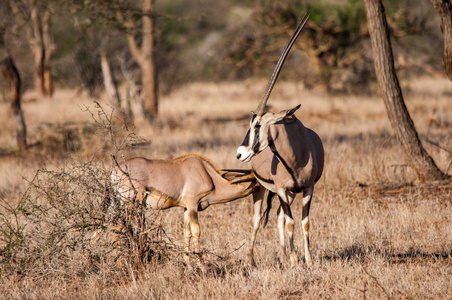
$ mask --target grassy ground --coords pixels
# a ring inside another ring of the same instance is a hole
[[[47,266],[33,272],[20,271],[20,266],[13,275],[0,265],[0,297],[35,299],[48,298],[177,299],[277,299],[362,298],[443,299],[452,298],[452,186],[444,183],[424,184],[417,182],[414,172],[409,168],[390,127],[382,101],[376,96],[329,96],[318,90],[306,90],[299,84],[279,81],[269,102],[274,110],[286,109],[301,103],[303,107],[296,113],[304,124],[318,132],[324,141],[326,156],[325,171],[315,190],[311,213],[311,247],[314,266],[309,269],[304,265],[300,224],[301,204],[294,202],[293,213],[296,221],[295,240],[300,262],[296,267],[281,267],[278,261],[278,244],[275,213],[271,213],[270,224],[259,232],[255,253],[257,268],[247,269],[243,264],[251,231],[252,202],[249,198],[222,205],[213,206],[200,213],[201,245],[207,265],[207,272],[188,273],[181,257],[176,255],[153,264],[137,275],[125,266],[101,264],[78,273],[70,270],[80,270],[83,253],[74,251],[65,266]],[[251,81],[243,83],[208,84],[198,83],[184,87],[161,99],[161,116],[151,125],[137,119],[133,132],[147,140],[124,152],[126,156],[141,155],[151,158],[166,159],[193,152],[205,155],[222,168],[249,167],[235,159],[235,151],[245,134],[251,111],[255,109],[266,82]],[[69,91],[57,91],[53,100],[35,100],[32,94],[25,95],[23,104],[31,148],[25,153],[15,151],[14,123],[9,114],[7,103],[0,103],[0,198],[13,206],[26,191],[27,183],[39,168],[57,169],[71,162],[106,161],[113,150],[108,139],[97,131],[89,110],[97,114],[95,106],[88,97]],[[403,84],[405,100],[425,147],[442,170],[450,172],[452,141],[452,85],[446,78],[420,78]],[[172,209],[159,214],[158,221],[173,244],[182,246],[182,209]]]

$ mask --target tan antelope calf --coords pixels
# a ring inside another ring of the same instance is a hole
[[[294,113],[300,106],[277,113],[264,112],[265,106],[286,57],[299,34],[310,16],[305,15],[286,46],[279,60],[257,109],[257,113],[253,114],[247,134],[242,144],[237,151],[237,159],[246,162],[251,161],[252,169],[257,180],[262,186],[269,190],[268,207],[270,207],[272,195],[277,194],[281,204],[278,214],[278,225],[281,248],[281,259],[285,261],[285,247],[284,226],[288,234],[290,246],[290,258],[292,265],[298,260],[294,250],[293,238],[294,222],[290,207],[297,193],[303,193],[302,223],[304,238],[305,260],[308,265],[312,265],[309,243],[309,211],[315,183],[319,180],[322,174],[324,165],[324,151],[322,143],[318,135],[313,131],[305,126],[295,117]],[[260,213],[263,199],[262,195],[255,198],[253,222],[254,226],[248,257],[248,262],[254,266],[253,252],[256,236],[260,223]]]
[[[225,203],[247,196],[259,187],[250,170],[239,170],[221,171],[207,158],[194,154],[189,154],[169,160],[152,160],[141,157],[129,158],[118,164],[112,174],[112,181],[119,199],[131,199],[137,195],[143,195],[147,207],[160,210],[176,207],[184,207],[184,218],[185,260],[190,268],[189,258],[190,242],[193,236],[194,252],[199,254],[200,250],[199,244],[200,228],[198,220],[198,213],[213,204]]]

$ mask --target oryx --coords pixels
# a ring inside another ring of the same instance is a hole
[[[304,237],[305,260],[308,265],[312,264],[309,246],[309,211],[315,183],[319,180],[322,174],[324,165],[324,149],[320,138],[315,132],[305,126],[295,117],[294,113],[300,106],[277,113],[264,112],[265,106],[286,57],[299,34],[310,16],[305,15],[298,26],[282,53],[258,107],[257,112],[253,114],[246,137],[237,151],[237,159],[246,162],[251,161],[251,166],[257,181],[269,191],[268,202],[271,206],[271,199],[274,194],[279,195],[280,205],[278,216],[278,225],[281,247],[281,259],[285,260],[284,226],[288,234],[290,245],[290,258],[292,265],[298,260],[294,250],[293,239],[294,223],[290,207],[297,193],[303,193],[302,225]],[[254,198],[253,230],[248,257],[249,263],[254,265],[253,250],[256,236],[260,223],[260,213],[262,205],[263,195]]]
[[[199,244],[200,228],[198,220],[198,212],[206,209],[209,205],[229,202],[247,196],[260,187],[250,170],[220,170],[209,160],[201,155],[189,154],[169,160],[152,160],[141,157],[130,158],[118,163],[112,173],[111,177],[116,196],[122,202],[137,196],[144,200],[147,207],[160,210],[176,207],[184,207],[184,238],[185,254],[184,258],[190,268],[189,258],[190,241],[193,236],[194,253],[199,254],[200,250]]]

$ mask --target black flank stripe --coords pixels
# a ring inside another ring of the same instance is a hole
[[[274,181],[270,179],[266,179],[264,178],[260,175],[254,170],[254,174],[256,178],[260,181],[270,184],[274,184]]]
[[[299,186],[295,176],[294,172],[288,165],[285,161],[280,155],[277,150],[274,144],[274,142],[270,134],[269,134],[268,138],[268,142],[271,149],[274,154],[283,165],[289,173],[291,176],[296,190],[301,190],[301,187]]]

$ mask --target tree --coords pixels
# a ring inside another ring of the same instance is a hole
[[[143,114],[150,120],[158,114],[158,88],[157,71],[155,61],[154,22],[153,0],[143,0],[139,1],[125,0],[112,0],[108,1],[100,0],[87,0],[76,4],[60,1],[62,7],[71,12],[75,10],[92,21],[96,24],[102,23],[109,31],[116,30],[122,34],[125,32],[131,55],[136,62],[141,72],[141,97],[143,100]],[[141,45],[136,41],[141,41]]]
[[[381,0],[364,0],[366,10],[366,14],[373,53],[374,62],[376,74],[391,125],[400,144],[401,144],[410,166],[415,170],[420,181],[427,181],[443,179],[448,176],[438,168],[433,160],[424,149],[421,143],[413,122],[406,107],[396,73],[394,65],[394,61],[387,22],[384,7]]]
[[[452,80],[452,1],[448,0],[429,0],[433,5],[439,14],[441,18],[441,30],[443,34],[444,38],[443,60],[446,73],[450,80]]]
[[[16,123],[16,138],[19,149],[24,150],[27,148],[26,133],[26,127],[21,107],[21,94],[20,96],[21,81],[19,73],[16,67],[12,58],[9,56],[0,62],[0,66],[3,74],[5,78],[8,83],[9,89],[9,96],[11,103],[11,107]]]
[[[35,64],[35,69],[34,82],[35,90],[44,96],[52,96],[53,92],[53,87],[51,75],[51,57],[55,49],[53,42],[51,31],[51,20],[52,12],[49,6],[38,7],[36,1],[32,1],[22,0],[18,1],[14,0],[10,0],[9,3],[12,11],[17,21],[23,25],[26,32],[30,47],[32,51]]]
[[[131,53],[141,70],[142,96],[145,116],[150,120],[158,114],[158,86],[157,73],[155,61],[154,38],[154,22],[152,14],[153,12],[153,0],[142,0],[142,18],[141,41],[142,39],[141,47],[138,46],[135,38],[136,34],[135,30],[130,30],[128,34],[128,42]]]
[[[130,124],[130,118],[124,111],[121,107],[121,102],[117,88],[116,82],[110,67],[110,63],[106,52],[102,50],[101,55],[101,66],[104,82],[105,89],[111,105],[113,109],[114,118],[119,120],[125,124]]]

